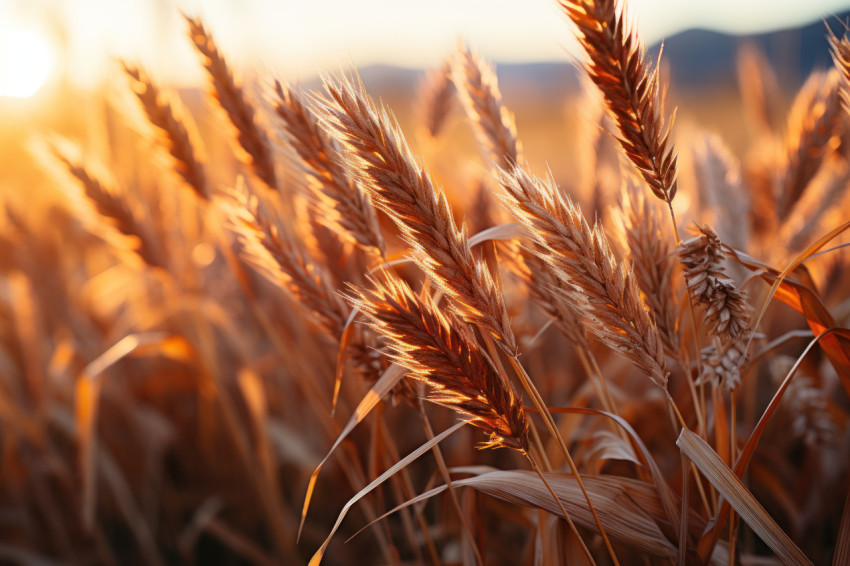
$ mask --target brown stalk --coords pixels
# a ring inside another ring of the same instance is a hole
[[[511,355],[517,352],[517,346],[500,290],[484,263],[473,257],[465,230],[456,226],[446,196],[436,188],[429,175],[413,156],[394,118],[385,110],[377,108],[361,84],[344,77],[333,78],[325,76],[323,80],[327,97],[322,99],[322,119],[333,134],[351,153],[345,164],[351,175],[366,188],[375,205],[389,216],[400,229],[402,237],[413,250],[416,263],[450,299],[451,308],[462,318],[477,325],[497,340]]]
[[[368,196],[361,186],[351,180],[342,166],[337,144],[331,140],[319,124],[316,115],[303,100],[303,96],[288,85],[275,82],[275,111],[282,121],[289,141],[304,166],[306,176],[314,182],[308,184],[318,205],[319,216],[323,223],[340,235],[381,256],[385,256],[385,244],[381,234],[376,213]]]
[[[576,315],[596,337],[611,348],[624,354],[657,385],[666,391],[667,374],[661,339],[658,330],[641,298],[635,277],[630,267],[618,262],[611,251],[606,237],[599,224],[591,230],[577,206],[560,192],[551,178],[544,181],[533,177],[520,167],[516,167],[510,172],[501,172],[500,181],[508,196],[507,200],[515,215],[529,230],[534,240],[541,247],[534,250],[542,260],[550,264],[562,285],[559,291],[567,297],[568,303]]]
[[[625,0],[559,0],[560,6],[572,21],[578,33],[578,39],[587,54],[586,71],[603,95],[607,108],[619,131],[618,139],[625,152],[656,197],[670,204],[676,193],[677,158],[669,140],[670,124],[665,128],[662,122],[662,112],[657,69],[650,72],[646,64],[642,46],[635,31],[625,17]]]
[[[246,159],[259,179],[272,189],[279,189],[275,169],[272,147],[266,132],[256,123],[256,110],[247,97],[239,80],[235,77],[213,39],[200,20],[184,15],[189,27],[190,37],[203,59],[203,64],[209,76],[216,97],[236,131],[236,137],[240,147],[244,150]]]
[[[175,170],[192,190],[202,199],[208,201],[210,197],[209,184],[204,171],[204,167],[198,158],[184,121],[185,119],[172,101],[167,98],[141,67],[124,62],[123,67],[131,82],[133,91],[149,121],[156,128],[157,142],[173,157]]]

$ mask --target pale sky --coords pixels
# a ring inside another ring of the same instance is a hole
[[[157,73],[192,82],[197,76],[195,60],[188,47],[178,9],[201,15],[231,59],[266,67],[289,78],[308,78],[320,70],[383,63],[411,67],[433,66],[443,58],[461,38],[490,61],[567,61],[567,50],[572,48],[572,33],[554,0],[0,0],[0,20],[7,26],[31,26],[65,34],[65,40],[55,40],[60,57],[81,82],[95,80],[109,64],[110,55],[142,60]],[[628,0],[641,36],[647,44],[693,26],[740,33],[759,31],[825,18],[850,6],[850,0]]]

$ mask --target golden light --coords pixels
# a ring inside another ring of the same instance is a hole
[[[47,81],[54,67],[55,55],[51,44],[45,36],[34,30],[28,29],[7,29],[0,31],[0,97],[28,98],[34,95]]]

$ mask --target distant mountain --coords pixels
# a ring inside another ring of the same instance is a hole
[[[826,35],[828,25],[840,35],[844,32],[843,22],[850,21],[850,10],[804,26],[750,35],[733,35],[701,29],[687,30],[664,40],[663,61],[669,66],[674,85],[680,90],[735,87],[736,81],[736,59],[738,50],[743,43],[751,42],[763,51],[773,66],[782,87],[796,89],[814,68],[827,68],[831,63]],[[543,102],[578,90],[580,74],[572,63],[566,61],[560,62],[519,63],[496,63],[501,88],[506,99],[520,97],[527,102]],[[360,69],[361,76],[369,89],[379,93],[395,93],[400,97],[412,94],[422,77],[422,72],[383,65],[377,65]],[[656,61],[661,43],[648,48],[647,57],[652,61]]]
[[[709,85],[718,86],[736,83],[736,58],[739,47],[746,42],[755,44],[766,54],[783,86],[794,87],[802,83],[811,71],[817,68],[825,68],[831,65],[827,36],[827,24],[840,36],[843,32],[843,24],[850,16],[850,10],[804,26],[751,35],[731,35],[699,29],[685,31],[664,40],[663,58],[670,67],[672,77],[678,88],[699,88]],[[653,59],[657,58],[660,44],[650,48],[648,56]]]

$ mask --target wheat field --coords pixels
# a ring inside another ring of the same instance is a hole
[[[566,34],[574,33],[583,51],[584,92],[568,108],[584,117],[568,148],[549,148],[557,164],[524,147],[522,130],[500,91],[495,67],[462,43],[422,79],[418,93],[395,110],[371,94],[356,70],[324,74],[314,90],[273,77],[244,78],[201,19],[185,16],[183,24],[208,83],[202,100],[191,103],[135,61],[120,62],[122,96],[106,101],[113,137],[99,142],[46,131],[25,142],[38,165],[32,191],[0,194],[0,563],[41,565],[70,564],[339,564],[555,565],[562,564],[850,564],[850,150],[850,39],[829,33],[834,67],[813,72],[798,92],[782,93],[768,59],[752,45],[740,51],[737,107],[745,116],[734,141],[676,121],[663,68],[650,60],[621,0],[559,0]]]

